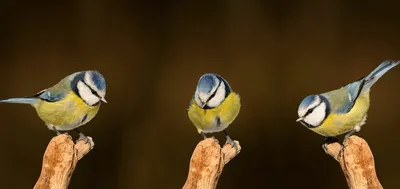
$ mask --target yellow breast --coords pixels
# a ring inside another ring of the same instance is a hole
[[[344,134],[350,132],[355,126],[359,125],[361,126],[365,120],[370,103],[369,102],[369,93],[367,93],[359,96],[356,102],[351,111],[346,114],[339,114],[331,113],[326,119],[323,124],[315,128],[310,129],[319,134],[324,136],[328,136],[332,137]]]
[[[39,116],[46,124],[51,130],[51,126],[55,126],[57,130],[63,131],[64,130],[71,130],[90,121],[97,113],[99,109],[100,105],[92,106],[88,106],[81,98],[71,91],[70,93],[65,96],[62,100],[54,102],[41,101],[41,102],[34,106]]]
[[[198,106],[194,101],[190,106],[188,111],[188,115],[190,119],[197,128],[199,133],[202,132],[206,133],[219,132],[227,128],[234,120],[238,114],[240,110],[240,98],[238,94],[231,92],[222,103],[222,104],[215,108],[211,109],[203,109]]]

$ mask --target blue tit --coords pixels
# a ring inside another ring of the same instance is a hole
[[[190,119],[197,129],[199,134],[206,138],[205,133],[211,133],[224,131],[224,133],[227,139],[227,142],[235,146],[235,142],[230,138],[225,129],[232,123],[237,116],[240,110],[240,98],[238,94],[232,91],[227,81],[219,75],[209,73],[204,75],[199,79],[197,87],[189,106],[188,115]]]
[[[386,60],[381,64],[367,76],[362,78],[339,89],[325,93],[316,95],[310,95],[303,99],[298,109],[298,117],[297,122],[299,122],[309,129],[321,135],[326,137],[324,148],[326,151],[326,144],[337,140],[335,137],[346,133],[344,142],[353,134],[360,131],[362,126],[365,124],[370,103],[370,87],[388,71],[400,63],[398,61]]]
[[[35,95],[29,97],[19,98],[12,98],[5,100],[1,100],[0,103],[9,103],[30,104],[35,108],[38,115],[44,122],[49,129],[55,131],[59,135],[61,131],[65,131],[74,130],[78,132],[81,139],[88,141],[87,137],[77,130],[78,127],[87,123],[95,117],[100,107],[101,102],[106,102],[105,98],[106,90],[106,85],[104,77],[98,71],[82,71],[71,74],[52,87],[41,91]]]

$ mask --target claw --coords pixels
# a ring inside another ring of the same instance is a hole
[[[322,144],[322,147],[325,153],[329,155],[327,148],[327,143],[323,143],[325,144]]]
[[[238,151],[238,148],[236,142],[230,138],[227,134],[227,132],[225,135],[227,140],[226,140],[225,144],[229,144],[233,146],[235,149],[238,154],[239,149]]]
[[[323,143],[322,147],[325,153],[329,155],[327,148],[328,144],[334,143],[339,141],[338,140],[337,138],[330,137],[326,137],[324,144]]]
[[[89,138],[82,133],[79,133],[79,137],[76,141],[77,144],[80,140],[82,140],[86,143],[84,144],[89,144],[89,149],[91,149],[92,145],[92,144]]]
[[[226,142],[226,144],[229,144],[232,145],[235,149],[237,153],[239,151],[237,146],[236,141],[235,143],[232,139],[228,138]]]
[[[343,153],[345,148],[343,143],[342,145],[341,143],[340,153]]]

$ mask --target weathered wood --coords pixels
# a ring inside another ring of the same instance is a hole
[[[34,189],[67,189],[74,170],[78,161],[92,149],[93,149],[94,145],[92,138],[88,137],[90,139],[91,145],[82,140],[79,140],[76,145],[70,136],[65,134],[62,134],[53,138],[48,145],[44,155],[43,160],[42,168],[40,176],[37,182],[34,187]]]
[[[192,155],[189,168],[189,174],[183,189],[212,189],[216,188],[219,178],[222,173],[224,166],[236,156],[240,152],[241,148],[238,141],[235,141],[237,148],[236,150],[231,144],[225,144],[222,149],[217,140],[210,138],[200,142],[196,147]]]
[[[327,145],[327,153],[340,163],[342,169],[346,178],[348,185],[350,189],[381,189],[383,188],[378,179],[376,173],[373,155],[366,141],[358,136],[353,135],[345,142],[344,146],[344,150],[341,151],[341,145],[338,143],[334,143]]]

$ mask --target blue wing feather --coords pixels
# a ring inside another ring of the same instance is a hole
[[[347,93],[348,95],[343,97],[345,98],[342,107],[337,109],[337,112],[342,113],[348,113],[353,107],[355,103],[363,88],[365,83],[365,79],[364,78],[360,80],[349,84],[343,88],[347,91]]]
[[[75,76],[82,72],[79,72],[72,74],[63,79],[58,83],[52,87],[49,88],[41,91],[34,96],[36,97],[49,102],[55,102],[61,100],[72,90],[71,86],[71,82]]]
[[[400,63],[397,61],[387,60],[382,63],[374,70],[367,76],[342,88],[333,92],[329,92],[329,95],[327,95],[329,98],[334,99],[341,104],[339,107],[336,107],[336,113],[348,113],[353,107],[355,103],[361,92],[370,89],[373,84],[379,79],[388,71]]]
[[[43,100],[50,102],[55,102],[60,100],[64,98],[66,94],[67,93],[57,93],[53,92],[53,94],[51,90],[45,90],[41,92],[36,95],[36,97],[37,97]]]

